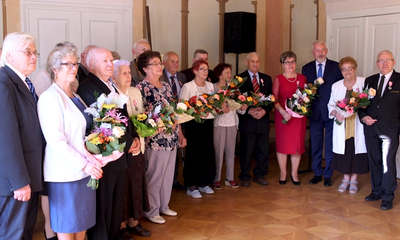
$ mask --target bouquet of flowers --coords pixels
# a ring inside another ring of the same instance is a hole
[[[227,84],[225,85],[227,85],[227,89],[224,89],[230,91],[230,90],[239,89],[246,81],[247,77],[244,78],[244,79],[241,77],[237,76],[233,78],[233,79],[229,81],[229,85],[228,86],[228,82],[226,79]]]
[[[273,104],[275,102],[275,98],[271,93],[269,96],[265,96],[265,95],[261,93],[255,94],[255,92],[252,96],[255,100],[255,104],[251,106],[259,107],[262,106],[267,106]]]
[[[194,108],[192,108],[188,102],[182,99],[181,99],[175,104],[174,102],[173,105],[175,112],[178,116],[178,124],[180,124],[191,120],[195,118],[192,116],[194,112]]]
[[[143,114],[133,115],[130,118],[133,123],[138,134],[142,137],[146,137],[151,136],[155,134],[157,129],[158,129],[157,120],[156,116],[150,113],[141,113]]]
[[[313,113],[310,111],[312,100],[315,98],[316,94],[316,90],[315,85],[309,84],[304,84],[304,89],[298,88],[296,90],[292,97],[293,98],[288,98],[285,103],[285,108],[288,113],[292,115],[292,117],[299,118],[301,118],[305,116],[309,116]],[[288,122],[284,119],[281,121],[285,124]]]
[[[88,160],[89,161],[99,166],[104,167],[109,162],[117,160],[123,155],[126,142],[124,137],[128,123],[128,118],[120,114],[117,109],[121,109],[129,98],[123,94],[111,93],[107,97],[104,93],[98,97],[96,102],[84,111],[93,116],[93,128],[90,135],[85,139],[85,153]],[[91,178],[87,185],[93,189],[98,189],[99,179]]]
[[[190,98],[188,102],[191,108],[194,108],[192,117],[193,116],[195,121],[202,124],[203,120],[204,122],[203,117],[206,117],[208,113],[213,113],[214,109],[208,102],[206,98],[207,98],[207,94],[204,94],[200,96],[194,96]]]
[[[348,99],[343,99],[336,102],[336,106],[335,107],[338,113],[345,118],[347,118],[351,116],[357,112],[360,108],[367,107],[370,103],[370,99],[372,99],[376,94],[376,90],[372,88],[363,90],[361,93],[357,87],[356,91],[352,91],[351,93],[351,97]],[[340,125],[343,123],[335,119],[336,124]]]

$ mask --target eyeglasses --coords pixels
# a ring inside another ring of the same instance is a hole
[[[350,67],[346,69],[344,68],[342,68],[341,71],[345,72],[349,72],[353,70],[354,69],[356,69],[354,67]]]
[[[60,63],[60,65],[64,65],[70,70],[71,70],[73,66],[77,69],[78,69],[79,65],[79,63]]]
[[[389,63],[394,60],[392,59],[384,59],[386,60],[382,59],[377,61],[379,64]]]
[[[296,61],[287,61],[283,62],[285,65],[292,65],[296,64]]]
[[[19,52],[24,52],[28,57],[32,57],[32,55],[35,55],[37,57],[41,56],[39,55],[41,54],[36,51],[33,51],[33,52],[29,50],[15,50]]]
[[[146,65],[149,66],[157,66],[155,67],[159,66],[163,67],[164,66],[162,62],[157,62],[159,63],[150,63]]]
[[[205,72],[210,70],[207,68],[199,68],[199,71],[202,71]]]

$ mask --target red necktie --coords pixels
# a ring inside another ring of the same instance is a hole
[[[174,78],[176,77],[174,76],[172,76],[170,77],[171,81],[171,86],[173,93],[174,98],[177,98],[177,89]]]
[[[252,83],[253,85],[254,93],[258,94],[259,92],[260,87],[258,83],[256,75],[254,73]]]

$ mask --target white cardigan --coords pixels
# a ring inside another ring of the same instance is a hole
[[[74,103],[64,92],[59,86],[54,83],[40,96],[38,103],[38,113],[42,131],[47,143],[45,150],[44,167],[44,180],[48,182],[67,182],[79,180],[89,176],[82,170],[88,162],[85,157],[84,150],[84,143],[86,124],[86,120],[81,112]]]
[[[201,95],[202,93],[198,91],[198,88],[194,80],[191,81],[186,83],[182,86],[180,94],[180,98],[187,101],[192,97]],[[206,92],[204,93],[210,94],[214,92],[214,88],[212,83],[207,81],[205,81],[206,87]],[[203,119],[212,119],[215,117],[211,114],[207,114],[209,115]]]
[[[345,130],[346,120],[340,126],[334,122],[333,125],[333,152],[340,154],[345,154]],[[334,117],[330,113],[335,110],[336,102],[343,99],[347,90],[342,79],[332,85],[331,96],[328,105],[329,118],[333,119]],[[358,113],[356,113],[355,126],[355,135],[354,139],[355,143],[355,153],[358,154],[367,152],[365,143],[364,128],[359,119]],[[356,83],[353,87],[353,91],[361,91],[363,90],[365,78],[361,77],[357,77]]]

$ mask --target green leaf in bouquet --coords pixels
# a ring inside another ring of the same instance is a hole
[[[86,141],[85,144],[88,151],[93,154],[99,154],[101,153],[99,148],[94,144],[88,141]]]
[[[187,110],[186,113],[186,114],[191,115],[193,115],[194,111],[194,108],[191,108]]]
[[[119,143],[117,139],[115,140],[110,142],[109,145],[110,145],[112,149],[116,149],[115,148]]]
[[[115,150],[118,150],[119,152],[123,152],[126,145],[126,142],[123,143],[116,146]]]
[[[108,156],[112,154],[113,150],[113,148],[108,144],[105,146],[106,150],[102,152],[102,156]]]
[[[130,118],[133,123],[135,127],[136,132],[142,137],[146,137],[154,135],[156,132],[157,126],[155,127],[151,127],[146,125],[146,124],[139,121],[133,116]]]

